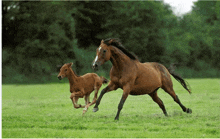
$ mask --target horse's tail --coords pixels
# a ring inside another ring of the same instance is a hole
[[[105,84],[109,82],[109,80],[103,77],[103,76],[99,77],[102,79],[102,83]]]
[[[174,68],[175,65],[173,64],[172,63],[168,69],[169,73],[182,85],[191,95],[192,91],[191,93],[191,88],[189,84],[187,83],[189,82],[187,82],[179,75],[175,73],[174,74],[174,70],[175,66]]]

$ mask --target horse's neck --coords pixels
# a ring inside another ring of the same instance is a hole
[[[113,48],[111,52],[112,54],[110,59],[112,64],[113,64],[113,67],[120,71],[124,69],[122,68],[127,68],[124,66],[128,65],[129,65],[129,64],[131,61],[132,60],[117,48]],[[126,64],[124,64],[125,62]]]
[[[73,72],[72,68],[70,71],[70,75],[68,77],[70,85],[71,84],[72,84],[76,83],[78,78],[80,78]]]

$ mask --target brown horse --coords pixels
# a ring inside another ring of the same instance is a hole
[[[103,77],[99,77],[97,74],[93,73],[88,73],[82,76],[79,76],[75,74],[71,67],[74,64],[72,63],[67,63],[69,64],[65,64],[62,66],[58,75],[58,77],[60,80],[66,77],[68,78],[70,86],[70,90],[71,94],[70,99],[71,99],[74,106],[74,108],[84,108],[83,113],[83,114],[87,111],[89,106],[93,105],[96,101],[98,93],[99,90],[103,83],[107,83],[109,81]],[[79,104],[79,106],[77,103],[79,98],[83,98],[85,95],[85,104],[87,104],[83,106]],[[90,94],[95,90],[93,101],[90,104]]]
[[[190,93],[191,93],[188,87],[183,79],[172,71],[168,71],[166,67],[161,64],[153,62],[142,63],[138,60],[136,56],[127,51],[122,45],[118,39],[105,39],[107,40],[102,40],[100,45],[96,51],[96,56],[92,66],[94,70],[97,70],[99,66],[106,62],[106,61],[110,60],[113,66],[110,71],[110,81],[107,87],[102,90],[100,95],[96,102],[93,110],[94,112],[98,111],[98,106],[102,98],[105,93],[119,88],[123,89],[122,97],[118,106],[118,111],[115,120],[118,120],[120,112],[128,95],[142,95],[147,94],[151,96],[153,100],[158,104],[163,111],[163,112],[167,117],[167,113],[164,105],[161,99],[158,97],[157,92],[158,89],[161,88],[166,92],[173,97],[174,101],[178,103],[184,112],[193,113],[191,109],[185,107],[180,101],[173,89],[173,86],[170,75],[171,75],[182,84],[183,87]]]

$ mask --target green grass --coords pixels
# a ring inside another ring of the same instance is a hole
[[[159,97],[162,99],[169,115],[169,117],[165,117],[157,104],[153,102],[148,95],[138,96],[129,96],[125,103],[124,107],[121,112],[119,121],[114,120],[117,111],[117,107],[121,97],[122,93],[121,89],[107,93],[103,98],[99,107],[99,111],[95,113],[91,111],[94,105],[90,107],[86,115],[82,116],[82,109],[74,109],[70,99],[69,87],[68,83],[47,84],[35,85],[2,85],[2,137],[5,138],[106,138],[177,138],[220,138],[220,79],[188,79],[188,81],[191,86],[193,93],[190,95],[178,82],[174,80],[174,89],[179,98],[184,105],[192,109],[193,113],[189,114],[182,112],[181,108],[173,100],[167,93],[160,89],[158,92]],[[84,102],[84,98],[79,100],[82,105]],[[93,99],[93,93],[90,98]]]

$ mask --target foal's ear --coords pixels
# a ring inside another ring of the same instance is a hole
[[[68,67],[72,67],[73,63],[71,62],[72,63],[68,63]]]
[[[104,42],[104,40],[102,38],[101,44],[105,43]]]

